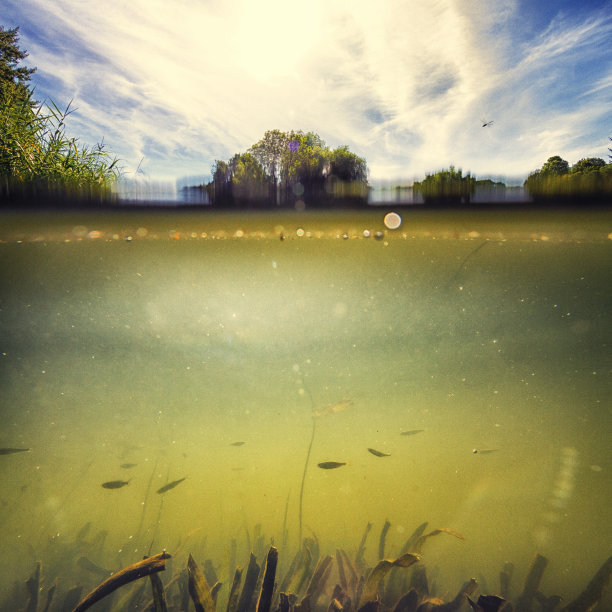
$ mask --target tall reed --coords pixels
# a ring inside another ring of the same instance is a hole
[[[24,96],[5,91],[0,99],[0,196],[3,202],[34,200],[53,200],[106,201],[112,197],[112,185],[119,177],[118,159],[111,160],[102,143],[91,147],[80,145],[77,138],[66,135],[66,119],[73,111],[71,101],[63,111],[52,100],[45,105],[34,103],[31,92]]]

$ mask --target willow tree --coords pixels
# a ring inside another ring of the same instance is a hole
[[[367,199],[368,190],[367,179],[367,166],[364,159],[352,153],[344,146],[332,151],[316,132],[270,130],[265,133],[263,138],[249,148],[246,153],[234,155],[228,163],[216,161],[212,169],[213,181],[206,186],[214,205],[228,205],[227,193],[231,192],[231,203],[263,206],[324,205],[344,199],[363,204]],[[220,184],[226,185],[222,190]]]

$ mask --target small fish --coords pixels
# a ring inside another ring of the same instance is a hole
[[[390,456],[390,454],[382,452],[372,448],[368,448],[367,450],[372,454],[378,457],[386,457]]]
[[[0,455],[4,455],[22,452],[27,452],[31,450],[28,448],[0,448]]]
[[[489,454],[497,451],[499,449],[487,449],[479,450],[475,448],[472,450],[473,454],[475,454],[479,453],[480,454]]]
[[[230,444],[230,446],[239,447],[245,444],[245,442],[243,441],[238,441]]]
[[[324,469],[334,469],[347,465],[347,463],[345,462],[327,461],[326,462],[322,462],[318,464],[318,467]]]
[[[137,466],[137,464],[133,463],[124,463],[120,465],[120,468],[125,469],[130,469]]]
[[[173,481],[167,484],[156,491],[158,494],[162,494],[172,489],[182,482],[187,478],[183,476],[183,478]]]
[[[400,435],[405,436],[409,436],[414,435],[420,433],[424,431],[423,429],[418,429],[414,430],[410,430],[401,432]]]
[[[114,481],[110,481],[106,482],[101,485],[103,488],[110,489],[118,489],[129,484],[129,481],[116,480]]]

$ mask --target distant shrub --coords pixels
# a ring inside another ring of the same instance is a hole
[[[452,166],[447,170],[443,170],[431,175],[428,174],[423,181],[416,181],[413,186],[414,193],[418,193],[423,197],[425,204],[442,205],[447,205],[468,204],[476,189],[476,180],[468,174],[463,177],[461,169],[457,170]]]

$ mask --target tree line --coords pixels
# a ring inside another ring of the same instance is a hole
[[[568,204],[609,203],[612,193],[612,164],[600,158],[591,157],[581,159],[572,166],[558,155],[549,158],[540,169],[530,173],[523,185],[534,202],[539,203]],[[503,193],[506,187],[504,183],[488,180],[477,180],[469,174],[463,175],[462,170],[452,167],[432,174],[427,174],[425,180],[413,182],[413,192],[421,197],[426,205],[455,206],[469,204],[478,190],[482,194],[488,194],[492,201],[503,200]]]
[[[216,160],[211,169],[212,180],[203,187],[211,203],[219,207],[250,207],[255,208],[276,207],[309,208],[340,204],[366,205],[368,194],[368,171],[365,159],[351,152],[346,145],[331,150],[316,132],[268,130],[260,140],[243,153],[237,153],[227,161]]]
[[[63,111],[51,101],[45,104],[36,101],[29,82],[36,69],[18,65],[29,55],[18,47],[19,29],[0,26],[0,201],[7,203],[29,200],[35,202],[50,201],[106,202],[112,198],[112,187],[120,175],[117,159],[111,159],[102,143],[88,148],[66,134],[66,121],[72,110],[69,104]],[[244,153],[238,153],[226,161],[216,159],[211,169],[212,180],[198,188],[216,208],[311,208],[341,205],[366,206],[369,194],[367,161],[343,146],[331,150],[316,132],[270,130]],[[612,194],[612,148],[609,163],[600,158],[583,158],[572,166],[559,156],[550,157],[541,168],[530,174],[523,184],[534,201],[558,203],[607,202]],[[413,192],[421,196],[426,205],[455,205],[469,204],[477,191],[490,195],[492,201],[503,199],[504,184],[487,180],[482,181],[451,166],[413,183]]]
[[[612,163],[606,163],[604,159],[593,157],[583,158],[570,167],[567,161],[557,155],[549,158],[540,169],[530,174],[524,184],[534,201],[538,202],[567,203],[609,203],[612,196]]]

